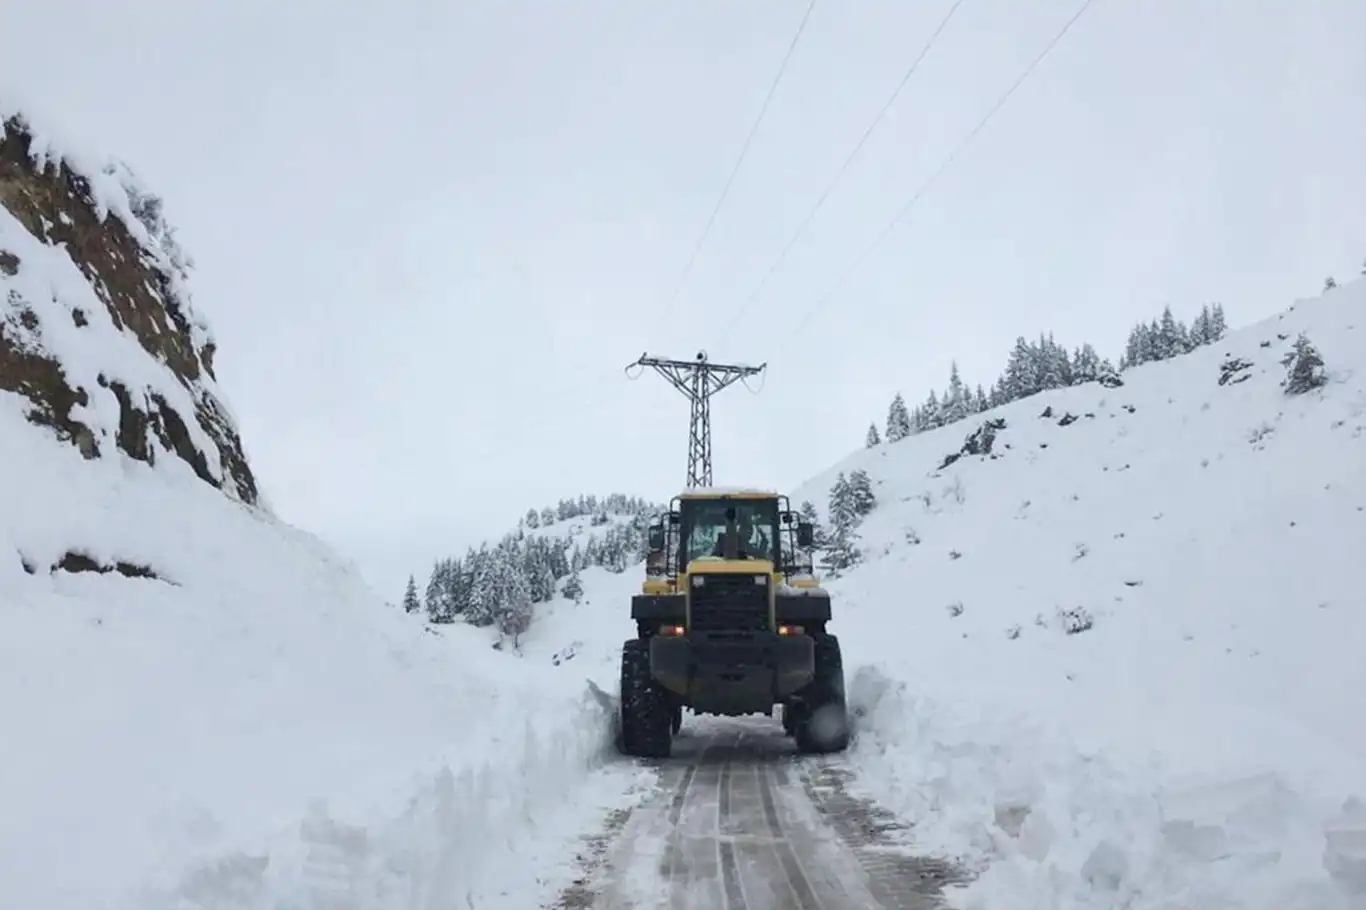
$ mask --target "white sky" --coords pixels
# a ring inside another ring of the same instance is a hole
[[[0,90],[84,148],[125,158],[160,195],[197,264],[196,297],[220,339],[219,372],[264,485],[281,515],[341,546],[394,599],[410,569],[422,575],[432,558],[505,531],[525,508],[583,492],[625,491],[663,500],[684,482],[687,402],[652,373],[628,383],[621,367],[642,353],[771,363],[761,395],[735,387],[713,401],[717,482],[793,486],[855,448],[898,388],[914,401],[944,382],[953,356],[970,382],[993,380],[1014,337],[1050,329],[1068,346],[1087,340],[1114,358],[1130,325],[1170,304],[1185,319],[1204,301],[1221,300],[1237,326],[1360,270],[1366,246],[1366,10],[1361,0],[1099,0],[877,252],[864,261],[799,334],[792,331],[1078,7],[1080,0],[967,0],[818,217],[755,301],[756,288],[952,1],[820,2],[677,306],[664,308],[761,104],[807,0],[597,0],[579,3],[268,0],[0,0]]]

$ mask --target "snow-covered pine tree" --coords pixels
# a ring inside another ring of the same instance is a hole
[[[912,426],[905,401],[899,391],[890,404],[887,419],[885,437],[888,443],[896,442],[909,436],[912,431]]]
[[[865,447],[871,448],[879,445],[881,441],[875,424],[870,424],[865,439]]]
[[[990,409],[990,406],[987,394],[980,382],[976,387],[973,402],[973,409],[974,413],[980,413]]]
[[[1325,292],[1334,289],[1338,286],[1336,280],[1333,276],[1329,275],[1325,280],[1323,289]]]
[[[1158,331],[1158,341],[1159,359],[1169,359],[1187,353],[1188,349],[1188,332],[1183,324],[1176,320],[1172,313],[1170,306],[1164,306]]]
[[[1324,363],[1317,350],[1304,334],[1300,333],[1294,343],[1293,351],[1287,362],[1287,376],[1283,383],[1286,394],[1302,394],[1325,384],[1327,380]]]
[[[966,386],[962,380],[956,361],[951,361],[951,370],[943,406],[944,424],[955,423],[964,419],[970,414],[970,404],[969,393]]]
[[[814,504],[808,500],[804,500],[799,507],[799,515],[801,519],[811,525],[813,532],[813,549],[822,549],[825,545],[825,532],[820,517]]]
[[[856,469],[850,473],[848,481],[848,494],[850,507],[858,518],[862,518],[872,511],[876,504],[870,477],[864,469]]]
[[[1190,328],[1189,337],[1191,349],[1208,344],[1211,340],[1211,317],[1209,304],[1205,304],[1193,320]]]
[[[1079,385],[1095,381],[1099,378],[1100,366],[1100,359],[1092,344],[1086,343],[1075,353],[1072,375],[1072,384]]]
[[[424,604],[429,621],[436,622],[440,613],[441,584],[439,573],[440,561],[433,564],[433,569],[424,593]]]
[[[410,574],[407,584],[402,603],[405,613],[410,614],[417,612],[422,605],[417,592],[414,576]]]
[[[931,388],[926,401],[922,407],[926,429],[933,429],[944,426],[944,416],[942,406],[936,391]]]
[[[1210,329],[1209,343],[1212,343],[1223,339],[1227,333],[1227,328],[1224,311],[1221,303],[1214,303],[1211,308]]]
[[[583,587],[581,577],[579,572],[576,568],[569,575],[563,587],[562,594],[565,598],[573,601],[579,603],[583,595]]]
[[[830,492],[829,514],[830,518],[830,529],[825,554],[825,567],[835,574],[855,564],[859,559],[857,524],[857,516],[854,509],[853,497],[849,481],[844,472],[840,472]]]

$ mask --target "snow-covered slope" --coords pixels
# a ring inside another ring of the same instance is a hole
[[[866,469],[879,503],[859,527],[864,563],[829,584],[855,703],[864,714],[853,756],[872,795],[912,816],[925,842],[989,865],[965,905],[984,908],[1341,908],[1366,906],[1366,807],[1346,798],[1366,792],[1366,611],[1361,563],[1366,547],[1366,281],[1357,281],[1183,357],[1126,371],[1122,389],[1093,384],[1040,394],[961,424],[859,452],[793,494],[823,504],[839,473]],[[1302,395],[1286,395],[1282,359],[1303,331],[1327,364],[1328,384]],[[1004,421],[989,455],[963,455],[945,466],[969,432],[988,420]]]
[[[208,385],[190,386],[137,338],[137,326],[97,312],[107,290],[79,266],[77,249],[48,242],[15,213],[14,181],[0,186],[0,249],[18,254],[0,261],[0,289],[5,345],[0,348],[0,375],[36,351],[88,394],[72,423],[31,418],[53,387],[0,388],[0,640],[0,907],[42,907],[48,910],[321,907],[410,908],[454,905],[523,910],[565,883],[574,836],[628,796],[635,771],[628,764],[594,774],[610,745],[609,706],[554,671],[493,653],[478,631],[457,625],[430,630],[385,607],[363,584],[357,571],[313,538],[278,521],[246,495],[247,466],[207,460],[211,480],[178,455],[175,430],[167,447],[157,448],[170,413],[192,414]],[[140,432],[98,376],[125,379],[135,401],[168,401]],[[224,407],[216,413],[223,435],[183,427],[206,455],[236,433]],[[78,422],[91,433],[83,446],[68,430]],[[71,304],[86,305],[86,326],[72,320]]]

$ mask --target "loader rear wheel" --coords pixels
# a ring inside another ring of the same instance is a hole
[[[802,702],[793,715],[794,738],[799,752],[815,754],[841,752],[847,749],[850,741],[841,652],[838,639],[835,635],[823,634],[816,637],[815,646],[815,679],[801,692]]]
[[[627,755],[651,758],[668,758],[671,752],[674,723],[674,708],[666,691],[653,680],[650,673],[649,644],[647,640],[633,639],[625,642],[622,649],[620,694],[621,750]]]

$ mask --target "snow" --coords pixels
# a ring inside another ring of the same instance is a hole
[[[356,895],[389,888],[385,907],[423,906],[420,895],[474,893],[480,907],[531,906],[528,891],[551,889],[573,870],[555,866],[577,834],[626,799],[639,771],[617,764],[599,772],[610,752],[611,706],[545,668],[496,654],[478,631],[461,625],[432,633],[382,604],[353,568],[310,536],[234,502],[196,479],[124,459],[91,462],[23,421],[15,395],[0,398],[0,470],[26,483],[7,486],[0,532],[0,676],[0,905],[61,908],[174,906],[181,898],[210,906],[243,888],[286,902],[321,893],[340,875]],[[147,565],[166,581],[46,571],[63,548]],[[531,854],[545,858],[538,881],[527,881],[524,863]],[[314,868],[330,849],[341,872]]]
[[[178,457],[134,462],[107,444],[96,461],[25,419],[26,399],[0,391],[0,626],[0,906],[61,910],[316,906],[525,908],[538,905],[572,880],[578,839],[609,811],[630,805],[654,777],[611,756],[613,704],[583,683],[569,685],[555,669],[493,652],[481,631],[461,626],[430,629],[384,604],[351,565],[314,538],[203,483]],[[92,398],[82,417],[98,432],[116,432],[119,412],[97,375],[158,391],[183,414],[190,392],[113,323],[65,252],[40,243],[0,208],[0,245],[22,261],[17,276],[0,275],[0,299],[17,290],[41,322],[42,346]],[[150,570],[154,578],[52,570],[69,553]],[[33,344],[13,308],[5,313],[4,330]],[[84,309],[90,326],[74,328],[72,307]],[[211,460],[216,451],[199,435],[196,442]]]
[[[825,585],[831,593],[860,731],[850,757],[868,794],[912,819],[922,844],[970,859],[983,873],[959,905],[976,908],[1358,908],[1366,904],[1366,814],[1351,796],[1366,793],[1366,727],[1359,723],[1366,683],[1360,565],[1366,534],[1366,283],[1359,280],[1183,357],[1126,371],[1124,388],[1078,387],[1039,395],[946,428],[857,453],[793,494],[823,503],[839,471],[868,470],[880,504],[859,528],[866,562]],[[1284,394],[1282,358],[1304,331],[1328,365],[1328,385],[1299,397]],[[938,467],[983,420],[1004,417],[992,457],[966,456],[940,471]],[[1245,380],[1219,385],[1221,365],[1232,356],[1251,362]]]
[[[823,504],[838,473],[867,470],[879,503],[859,526],[864,563],[820,584],[832,597],[856,724],[851,785],[912,822],[919,849],[962,857],[978,875],[953,901],[970,910],[1357,910],[1366,905],[1366,660],[1360,559],[1366,527],[1366,284],[1358,280],[1182,358],[1125,371],[1122,389],[1090,385],[1042,394],[947,428],[858,452],[791,495]],[[114,453],[93,462],[24,419],[22,398],[0,394],[0,663],[0,906],[66,910],[474,907],[513,910],[541,905],[574,878],[579,837],[649,793],[655,773],[611,756],[620,644],[634,632],[628,608],[645,572],[584,569],[582,598],[541,604],[518,654],[492,651],[488,632],[458,624],[431,627],[382,604],[351,565],[310,536],[211,488],[173,457],[149,466]],[[103,433],[117,428],[117,411],[95,380],[101,372],[185,405],[186,389],[112,325],[64,252],[41,245],[0,209],[0,244],[22,259],[21,273],[0,283],[33,303],[45,346],[94,397],[84,418]],[[1283,393],[1281,358],[1303,331],[1324,355],[1328,384],[1298,397]],[[50,570],[71,552],[151,569],[155,579]],[[1000,418],[994,453],[938,467],[984,419]],[[122,218],[131,207],[123,171],[93,169],[101,206]],[[586,516],[528,534],[600,534]],[[87,331],[70,328],[76,305],[93,320]],[[39,155],[62,147],[42,135]]]

